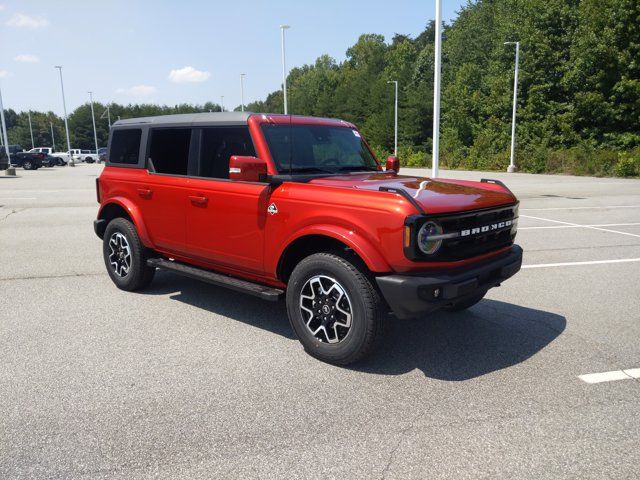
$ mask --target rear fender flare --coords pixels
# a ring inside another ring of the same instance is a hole
[[[98,214],[98,219],[102,219],[104,210],[109,204],[114,204],[119,206],[125,210],[133,222],[141,241],[146,247],[155,248],[155,246],[151,240],[143,220],[142,214],[136,205],[125,197],[112,197],[100,207]]]

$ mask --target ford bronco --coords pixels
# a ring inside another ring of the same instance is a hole
[[[290,324],[307,352],[324,361],[345,366],[369,354],[383,336],[383,325],[390,312],[398,318],[418,317],[437,310],[463,310],[479,302],[487,292],[520,270],[523,250],[515,244],[519,202],[507,187],[497,180],[468,181],[400,176],[398,158],[388,157],[384,170],[355,125],[341,120],[296,116],[230,112],[175,115],[119,120],[110,131],[106,165],[96,183],[99,211],[93,227],[103,242],[103,256],[109,276],[118,288],[131,291],[146,287],[160,268],[273,301],[285,297]]]

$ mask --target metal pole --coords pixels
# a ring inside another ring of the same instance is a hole
[[[281,42],[282,64],[283,90],[284,106],[284,114],[287,115],[288,113],[287,89],[286,76],[287,78],[286,67],[285,42],[285,30],[290,28],[290,25],[281,25]]]
[[[243,82],[245,74],[243,73],[240,74],[241,92],[241,111],[244,112],[244,86]]]
[[[92,92],[90,91],[89,90],[91,109],[93,126],[94,136],[96,155],[98,155],[98,148],[97,135],[95,119],[94,112],[94,108],[92,96]],[[97,161],[96,159],[96,163],[99,163],[99,155]]]
[[[32,147],[33,150],[35,148],[34,141],[32,126],[30,111],[28,113],[28,117],[30,132]]]
[[[56,148],[55,147],[55,140],[53,126],[52,122],[50,122],[51,134],[52,142],[52,146],[53,152],[51,153],[55,152]]]
[[[395,100],[394,121],[394,156],[398,157],[397,156],[398,152],[398,81],[389,81],[386,83],[393,83],[395,88]]]
[[[519,53],[520,41],[516,42],[504,42],[505,45],[511,44],[515,44],[516,48],[515,53],[515,65],[514,78],[513,99],[512,114],[511,137],[510,164],[507,170],[508,173],[516,172],[515,159],[516,121],[517,97],[517,91],[519,67]]]
[[[224,96],[221,96],[221,112],[224,112]]]
[[[4,145],[4,149],[7,157],[7,165],[5,173],[7,175],[15,175],[15,169],[11,167],[10,153],[9,149],[9,145],[7,132],[3,106],[1,88],[0,91],[0,118]]]
[[[68,149],[69,161],[69,166],[73,167],[75,166],[73,157],[71,152],[71,148],[67,116],[65,95],[64,90],[63,80],[62,73],[62,66],[55,66],[59,71],[61,84],[62,98],[63,102],[64,116],[66,135]]]
[[[107,111],[108,121],[109,129],[111,128],[111,124],[110,111],[110,107],[111,106],[107,105]]]
[[[435,51],[434,74],[434,96],[433,129],[432,169],[432,177],[437,179],[439,172],[439,135],[440,113],[440,99],[441,77],[441,30],[442,26],[441,9],[441,0],[436,0],[435,38]]]

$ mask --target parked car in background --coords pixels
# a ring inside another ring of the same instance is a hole
[[[10,161],[12,166],[17,167],[21,167],[27,170],[32,170],[40,168],[43,166],[43,162],[46,158],[47,154],[36,152],[25,152],[20,145],[9,145]],[[0,157],[5,157],[6,155],[4,146],[0,148]]]
[[[66,152],[55,152],[53,148],[49,147],[37,147],[30,150],[29,149],[29,153],[44,153],[51,157],[52,157],[54,164],[60,166],[64,166],[68,164],[69,158],[69,154]]]
[[[106,162],[107,148],[105,147],[103,147],[98,149],[98,163],[102,163]]]
[[[74,161],[79,162],[83,161],[89,163],[93,163],[98,161],[98,155],[95,151],[91,150],[77,149],[72,149],[71,151]]]

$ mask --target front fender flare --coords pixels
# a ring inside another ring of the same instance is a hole
[[[110,197],[100,208],[98,214],[98,219],[102,219],[104,210],[109,204],[114,204],[119,206],[125,210],[133,222],[142,243],[149,248],[155,248],[155,246],[151,240],[143,220],[142,214],[136,205],[125,197]]]
[[[373,272],[390,272],[391,268],[384,258],[373,244],[362,235],[357,232],[357,230],[329,224],[323,225],[313,225],[301,229],[287,239],[280,247],[275,260],[274,271],[287,248],[295,241],[306,236],[316,235],[330,237],[343,243],[353,250],[364,262],[369,270]]]

